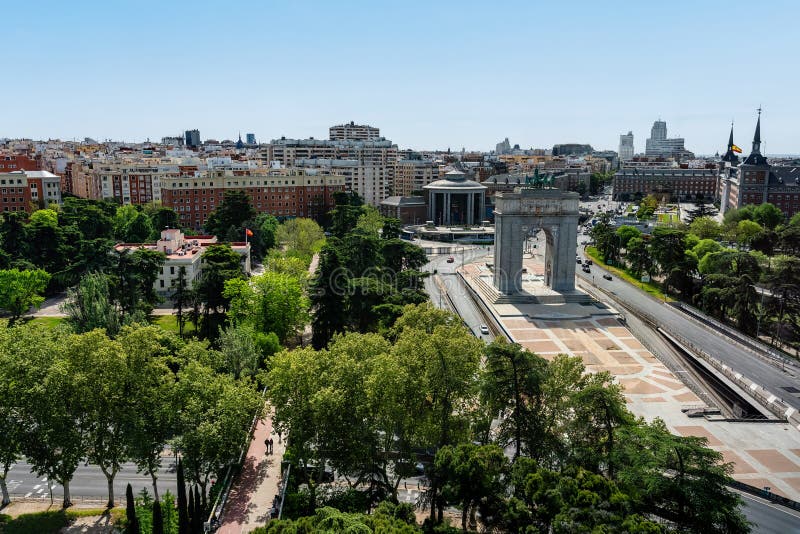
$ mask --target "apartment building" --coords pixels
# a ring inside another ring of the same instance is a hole
[[[380,132],[379,128],[374,127],[367,125],[357,125],[352,121],[348,124],[344,124],[333,126],[329,128],[329,136],[330,140],[376,140],[380,138]]]
[[[395,166],[393,194],[397,196],[405,197],[410,196],[415,191],[422,191],[424,186],[434,181],[439,179],[439,171],[438,164],[431,161],[420,159],[400,159]]]
[[[320,173],[328,175],[338,175],[344,177],[346,190],[358,193],[366,203],[377,207],[390,193],[389,186],[391,182],[392,167],[383,164],[370,162],[363,162],[353,159],[300,158],[295,161],[296,167],[311,170],[315,170]]]
[[[176,211],[182,226],[198,230],[202,228],[209,215],[223,199],[225,190],[242,190],[249,196],[252,205],[257,212],[269,213],[277,217],[306,217],[319,219],[334,207],[333,193],[345,190],[345,177],[338,175],[329,175],[314,169],[281,168],[277,169],[256,168],[247,170],[217,169],[168,177],[161,184],[161,200],[163,205]]]
[[[37,160],[21,154],[6,154],[0,153],[0,173],[4,173],[25,170],[41,170],[41,163]]]
[[[29,213],[41,208],[45,208],[51,204],[61,204],[62,200],[61,193],[61,181],[60,177],[47,171],[35,170],[22,170],[18,171],[0,173],[0,211],[6,212],[23,211]]]

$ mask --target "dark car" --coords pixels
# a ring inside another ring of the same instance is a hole
[[[591,272],[589,267],[588,265],[584,265],[582,269],[584,273],[589,273]]]
[[[585,265],[593,265],[593,263],[591,259],[587,259],[585,263],[587,264]]]
[[[612,276],[609,274],[605,274],[604,273],[603,278],[607,280],[612,280]]]

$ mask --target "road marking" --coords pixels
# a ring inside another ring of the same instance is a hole
[[[41,489],[37,490],[37,493],[42,493],[44,492],[44,488],[39,488]]]
[[[25,493],[24,498],[26,498],[31,497],[29,496],[33,493],[31,492],[30,492],[26,494]]]
[[[36,485],[32,488],[35,490],[39,489],[41,486],[41,484],[37,485]]]
[[[47,482],[48,478],[47,480],[47,477],[45,477],[41,479],[41,482]]]

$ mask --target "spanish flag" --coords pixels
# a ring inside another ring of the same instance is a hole
[[[251,237],[253,236],[253,232],[249,229],[246,228],[245,231],[247,237]]]
[[[736,153],[742,153],[742,149],[735,145],[731,145],[731,150]]]

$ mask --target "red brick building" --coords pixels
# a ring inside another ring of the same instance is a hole
[[[216,171],[167,179],[161,182],[161,194],[162,204],[175,210],[182,226],[199,230],[212,212],[223,199],[226,190],[243,190],[248,196],[254,209],[260,213],[268,213],[278,217],[304,217],[319,219],[334,207],[333,193],[345,191],[345,180],[343,176],[312,174],[306,174],[303,169],[262,169],[250,171]]]

